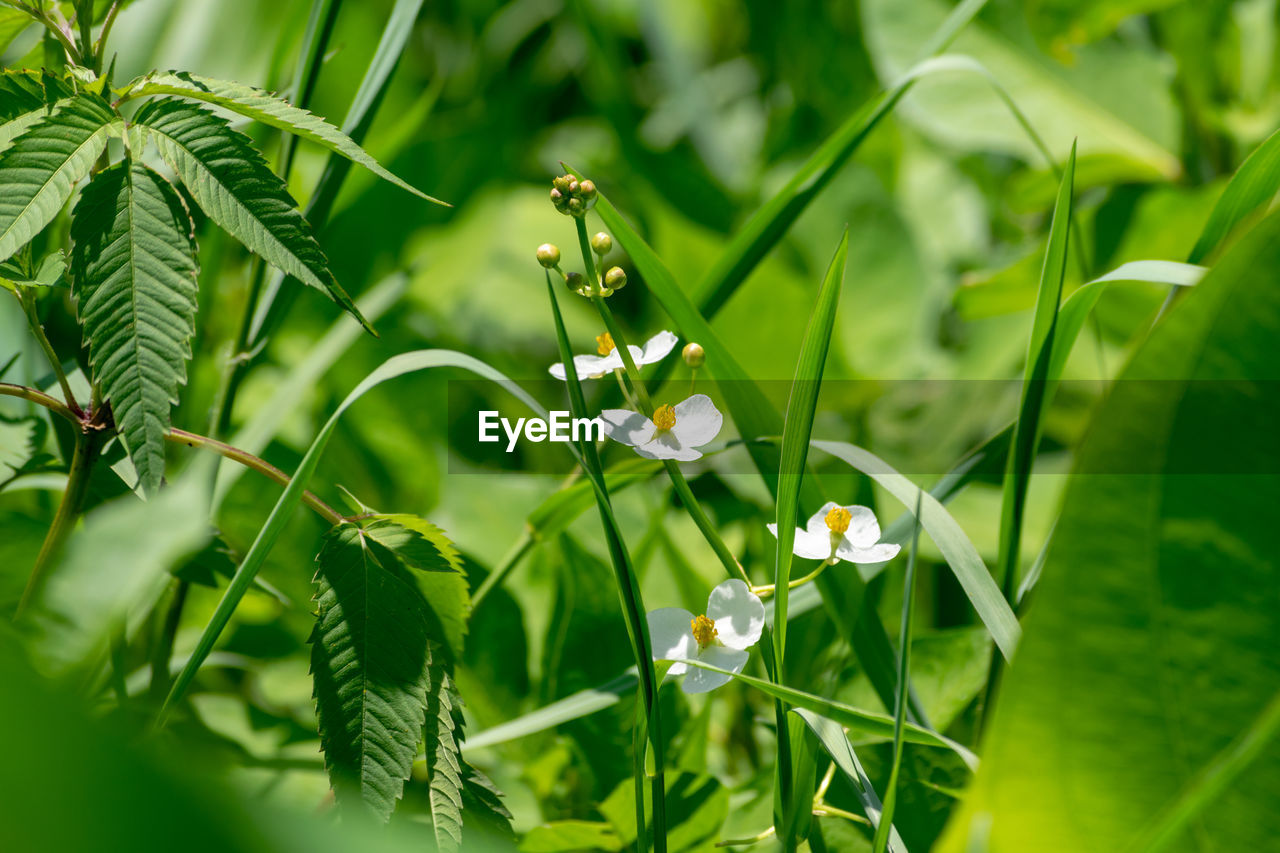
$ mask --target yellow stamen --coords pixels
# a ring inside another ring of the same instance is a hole
[[[617,348],[609,332],[607,332],[596,338],[598,346],[597,351],[600,356],[607,356]]]
[[[718,634],[714,621],[704,615],[699,615],[691,621],[692,632],[700,648],[705,648],[715,642]]]
[[[850,526],[852,515],[850,511],[842,507],[837,506],[830,510],[825,517],[825,522],[829,529],[833,534],[844,535]]]
[[[658,407],[655,411],[653,417],[653,422],[659,430],[670,430],[676,425],[676,417],[672,406],[665,404]]]

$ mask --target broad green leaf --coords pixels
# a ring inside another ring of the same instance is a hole
[[[801,482],[804,476],[818,397],[827,358],[840,293],[843,283],[848,246],[847,228],[825,275],[805,336],[791,389],[783,433],[776,512],[777,542],[774,581],[776,588],[775,611],[786,614]],[[781,664],[785,659],[786,618],[776,622],[773,636],[776,660]]]
[[[108,137],[120,131],[120,118],[106,102],[94,96],[78,95],[32,125],[0,155],[0,260],[7,260],[51,222],[71,197],[75,184],[87,175],[106,146]]]
[[[882,803],[847,737],[843,726],[815,712],[802,709],[792,711],[808,725],[838,768],[845,774],[862,804],[864,813],[878,835],[882,821]],[[907,848],[890,820],[887,841],[887,849],[896,853],[908,853]]]
[[[502,386],[538,416],[547,418],[547,411],[517,384],[495,369],[473,357],[449,350],[421,350],[400,354],[389,359],[368,375],[343,401],[319,431],[241,563],[203,632],[194,650],[176,679],[161,711],[160,722],[164,722],[176,702],[183,696],[261,568],[285,526],[297,508],[341,415],[368,391],[384,382],[408,373],[442,367],[450,367],[465,370]]]
[[[226,120],[200,107],[176,99],[164,98],[147,103],[132,121],[131,138],[137,151],[149,137],[208,217],[250,249],[282,271],[329,296],[372,332],[372,328],[332,274],[326,257],[282,181],[266,165],[249,138],[232,129]]]
[[[34,21],[32,17],[21,10],[10,8],[0,8],[0,54],[3,54],[16,37],[22,34]]]
[[[388,820],[411,772],[425,719],[432,658],[427,604],[410,569],[385,548],[376,545],[356,524],[344,523],[328,531],[317,559],[317,618],[310,642],[317,716],[326,765],[339,803],[349,807],[361,803],[382,820]]]
[[[1006,600],[1013,603],[1017,587],[1023,515],[1032,470],[1041,434],[1044,410],[1049,402],[1047,381],[1051,365],[1054,341],[1066,270],[1074,190],[1075,150],[1074,145],[1061,181],[1052,219],[1040,280],[1024,371],[1018,415],[1016,420],[1003,484],[997,576],[1001,579]]]
[[[843,703],[740,673],[734,673],[691,658],[687,663],[692,666],[727,675],[792,706],[819,714],[863,736],[891,740],[894,736],[894,717],[861,710]],[[903,737],[906,742],[952,750],[974,769],[978,766],[977,757],[963,745],[933,731],[911,724],[904,724]]]
[[[159,94],[172,95],[198,100],[244,115],[262,123],[299,136],[364,167],[380,177],[423,199],[439,204],[445,204],[413,187],[382,166],[344,133],[321,118],[263,90],[235,82],[217,80],[183,72],[155,72],[135,81],[129,88],[126,98],[131,99]]]
[[[6,150],[16,138],[38,121],[66,102],[72,94],[71,89],[58,77],[33,71],[0,70],[0,152]]]
[[[1069,68],[1027,47],[1025,39],[1004,32],[1018,27],[1016,16],[1003,16],[1009,20],[978,20],[959,34],[950,50],[979,61],[1003,86],[1011,100],[1020,106],[1028,120],[1050,144],[1056,160],[1065,160],[1072,139],[1078,137],[1081,159],[1107,158],[1132,179],[1179,176],[1179,119],[1171,97],[1169,77],[1157,53],[1135,47],[1125,51],[1082,48]],[[994,151],[1034,160],[1040,155],[998,97],[993,99],[984,82],[952,76],[916,86],[898,114],[948,144],[969,150]],[[882,80],[895,80],[917,61],[915,43],[919,32],[932,30],[951,10],[942,0],[870,0],[860,6],[868,50]]]
[[[962,852],[977,827],[984,827],[990,852],[1170,849],[1206,851],[1266,849],[1280,833],[1280,751],[1275,740],[1275,673],[1280,670],[1280,607],[1274,509],[1280,502],[1280,448],[1267,426],[1280,415],[1272,386],[1280,371],[1280,294],[1273,275],[1280,262],[1280,216],[1271,215],[1233,246],[1152,331],[1115,383],[1080,448],[1027,624],[1027,634],[998,694],[984,747],[984,765],[939,850]]]
[[[90,364],[111,406],[116,427],[137,473],[139,485],[148,496],[157,492],[164,474],[164,443],[179,386],[184,384],[197,305],[197,260],[191,220],[178,194],[161,176],[142,164],[125,161],[99,173],[87,187],[75,209],[72,231],[75,284],[73,291],[90,350]]]
[[[518,846],[519,853],[570,853],[584,850],[607,851],[621,851],[625,845],[611,823],[579,820],[559,820],[538,825],[530,829]]]
[[[921,502],[920,524],[935,542],[977,613],[1007,660],[1011,658],[1022,632],[1018,622],[976,549],[959,525],[936,498],[925,492],[874,454],[848,443],[828,441],[812,441],[813,447],[838,458],[870,477],[907,507],[915,507],[918,498]]]
[[[456,853],[461,849],[463,837],[463,766],[459,746],[461,719],[460,701],[443,667],[433,667],[430,672],[431,683],[428,691],[425,735],[426,745],[425,758],[428,776],[429,797],[436,848],[441,853]]]
[[[1280,188],[1280,131],[1276,131],[1261,143],[1238,168],[1214,206],[1197,241],[1188,257],[1188,263],[1199,264],[1225,239],[1244,218],[1274,197]]]

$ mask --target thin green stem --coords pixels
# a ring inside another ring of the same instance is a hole
[[[700,506],[678,464],[673,460],[664,460],[664,465],[676,491],[689,515],[717,556],[729,575],[739,577],[750,587],[753,583],[744,568],[732,553]]]
[[[43,26],[61,43],[69,59],[76,65],[82,64],[82,56],[74,41],[67,31],[40,9],[25,3],[14,0],[0,0],[6,5],[19,10],[25,13]]]
[[[106,42],[120,10],[122,0],[115,0],[107,12],[96,43],[93,49],[96,71],[100,72],[104,63]]]
[[[81,417],[71,410],[67,405],[53,397],[35,389],[24,386],[7,383],[0,383],[0,395],[11,396],[38,404],[67,419],[78,427],[81,423]]]
[[[288,486],[290,479],[289,475],[257,456],[215,439],[178,429],[172,429],[164,436],[168,441],[190,447],[205,448],[254,470],[283,486]],[[302,502],[321,516],[333,526],[349,520],[339,513],[310,491],[303,491]]]
[[[536,542],[531,530],[527,526],[499,564],[485,579],[472,596],[471,605],[473,613],[496,587],[502,583],[510,572],[531,552]]]
[[[20,618],[32,602],[43,584],[44,577],[74,526],[87,492],[93,465],[101,442],[101,433],[76,430],[75,435],[75,444],[66,487],[53,521],[48,531],[14,614],[15,621]]]
[[[869,825],[870,821],[865,817],[827,804],[824,804],[812,810],[814,815],[820,817],[834,817],[865,825]]]
[[[29,326],[51,366],[61,388],[68,407],[73,412],[79,413],[81,411],[59,359],[44,331],[38,316],[34,295],[30,288],[24,287],[16,294]]]
[[[150,696],[157,705],[164,701],[170,686],[170,666],[177,633],[190,586],[189,582],[177,577],[172,584],[173,588],[165,618],[151,656]]]
[[[795,589],[803,585],[816,579],[830,567],[833,563],[829,560],[824,560],[817,569],[798,579],[791,580],[787,586],[788,590]],[[776,584],[770,584],[761,586],[753,586],[752,591],[758,596],[763,597],[773,594],[776,590]]]

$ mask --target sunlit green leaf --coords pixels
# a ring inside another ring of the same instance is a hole
[[[197,306],[197,265],[191,220],[178,194],[161,176],[142,164],[125,161],[97,174],[77,204],[73,224],[75,286],[73,290],[88,342],[95,377],[110,402],[115,423],[137,473],[139,485],[146,494],[154,494],[163,478],[165,463],[164,440],[169,428],[170,409],[185,378]]]

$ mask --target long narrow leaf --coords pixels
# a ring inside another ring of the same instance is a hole
[[[1260,144],[1239,167],[1228,183],[1211,212],[1202,231],[1187,260],[1190,264],[1200,264],[1244,218],[1275,196],[1280,187],[1280,131],[1276,131]]]
[[[1070,242],[1070,221],[1074,189],[1075,147],[1073,143],[1055,205],[1041,277],[1024,372],[1020,405],[1005,475],[1000,524],[999,554],[997,574],[1001,578],[1005,600],[1012,601],[1016,591],[1023,516],[1033,463],[1040,437],[1054,339],[1065,276],[1068,247]]]
[[[696,659],[688,659],[686,664],[732,677],[789,705],[816,713],[864,736],[892,740],[894,733],[894,717],[862,710],[843,703],[743,674],[731,672]],[[961,744],[930,730],[907,723],[903,728],[903,737],[907,742],[928,746],[948,749],[954,752],[972,769],[977,769],[978,757]]]
[[[873,784],[863,768],[843,728],[839,723],[811,711],[801,709],[792,712],[805,721],[834,762],[845,774],[861,801],[864,813],[878,835],[882,824],[882,804],[874,789]],[[907,848],[891,822],[887,821],[889,828],[888,849],[896,853],[908,853]]]
[[[380,177],[425,200],[438,204],[444,203],[418,190],[383,167],[347,135],[321,118],[265,91],[243,84],[203,77],[183,72],[156,72],[137,81],[129,88],[126,100],[158,94],[173,95],[203,101],[239,113],[262,123],[299,136],[364,167]]]
[[[959,525],[936,498],[922,490],[882,459],[859,447],[844,442],[812,441],[813,447],[838,458],[870,477],[907,507],[914,507],[918,496],[921,501],[921,525],[935,542],[977,613],[1006,659],[1011,657],[1020,637],[1021,629],[1014,614],[972,543]]]

